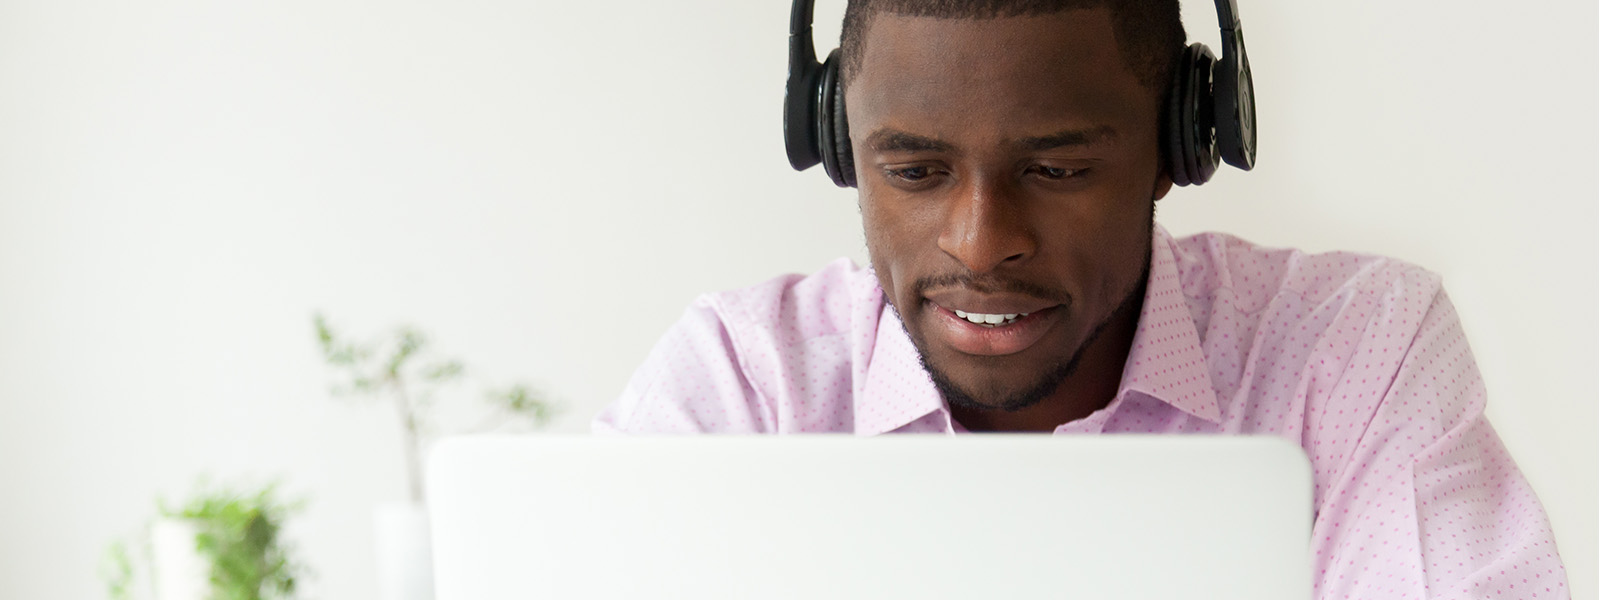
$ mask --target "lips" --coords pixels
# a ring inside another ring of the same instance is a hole
[[[940,307],[952,311],[960,310],[967,313],[990,314],[1032,314],[1061,304],[1061,302],[1045,299],[1032,295],[1010,292],[981,292],[963,287],[948,287],[927,291],[922,294],[927,300]]]
[[[928,330],[931,335],[957,351],[965,354],[985,356],[1000,356],[1018,353],[1032,346],[1042,338],[1059,317],[1058,305],[1033,308],[1027,312],[1019,310],[1014,313],[980,312],[949,308],[936,301],[930,301],[928,313],[934,322]],[[1015,318],[994,323],[975,323],[970,319],[973,312],[986,316],[1016,314]],[[969,316],[958,316],[955,310],[961,310]]]

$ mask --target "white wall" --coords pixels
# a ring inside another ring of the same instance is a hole
[[[95,598],[103,593],[92,573],[107,540],[137,527],[159,494],[181,496],[198,474],[280,476],[313,503],[291,532],[317,570],[316,598],[374,598],[370,507],[404,495],[395,426],[388,411],[330,400],[308,322],[318,308],[353,330],[374,332],[402,320],[417,323],[493,381],[529,377],[569,403],[560,431],[581,431],[695,293],[751,284],[783,272],[814,270],[839,254],[865,258],[852,192],[835,189],[820,172],[791,173],[779,132],[787,4],[781,1],[589,2],[286,0],[195,1],[11,0],[0,4],[0,598]],[[1268,244],[1388,253],[1443,272],[1489,385],[1491,418],[1550,511],[1578,598],[1596,597],[1597,197],[1596,4],[1581,0],[1504,4],[1481,1],[1365,0],[1329,3],[1241,1],[1260,96],[1261,164],[1254,173],[1225,172],[1205,188],[1180,190],[1161,203],[1160,220],[1177,234],[1219,228]],[[1199,40],[1217,41],[1210,5],[1190,0],[1188,27]],[[823,47],[836,35],[842,0],[817,7]]]

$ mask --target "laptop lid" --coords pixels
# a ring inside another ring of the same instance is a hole
[[[437,600],[487,600],[503,598],[872,598],[1210,598],[1278,600],[1310,597],[1309,548],[1312,482],[1307,460],[1299,446],[1271,437],[974,435],[934,436],[469,437],[445,440],[431,454],[429,491]]]

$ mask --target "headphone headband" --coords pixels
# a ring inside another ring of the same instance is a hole
[[[791,38],[802,33],[809,34],[813,23],[814,5],[814,0],[796,0],[792,5],[791,9],[790,32]],[[816,60],[813,52],[812,60]]]
[[[1215,4],[1222,36],[1222,57],[1215,66],[1213,90],[1217,100],[1214,105],[1217,150],[1221,160],[1246,171],[1254,168],[1256,140],[1253,83],[1237,8],[1236,0],[1216,0]]]
[[[1238,28],[1240,24],[1236,0],[1216,0],[1215,3],[1219,26],[1224,32],[1224,38],[1226,39],[1227,32]],[[810,12],[808,12],[807,16],[809,21]]]

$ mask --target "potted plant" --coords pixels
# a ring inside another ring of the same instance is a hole
[[[277,600],[293,598],[304,569],[280,534],[287,518],[303,506],[300,502],[284,502],[277,497],[275,484],[250,491],[239,491],[222,488],[202,489],[177,510],[159,501],[158,517],[147,527],[138,546],[122,541],[112,542],[103,574],[112,600],[133,600],[136,564],[145,564],[150,575],[151,595],[158,600]]]
[[[414,327],[397,327],[391,335],[367,342],[357,342],[338,334],[320,313],[313,318],[316,338],[325,362],[336,374],[337,380],[330,389],[337,396],[355,397],[389,405],[394,411],[404,438],[402,452],[410,501],[380,505],[374,517],[381,600],[432,600],[431,556],[424,493],[423,457],[427,445],[440,429],[432,409],[441,390],[465,377],[465,368],[460,360],[432,355],[426,336]],[[523,383],[487,390],[484,395],[490,415],[481,425],[467,432],[491,430],[517,420],[535,428],[546,425],[555,413],[555,405]]]

